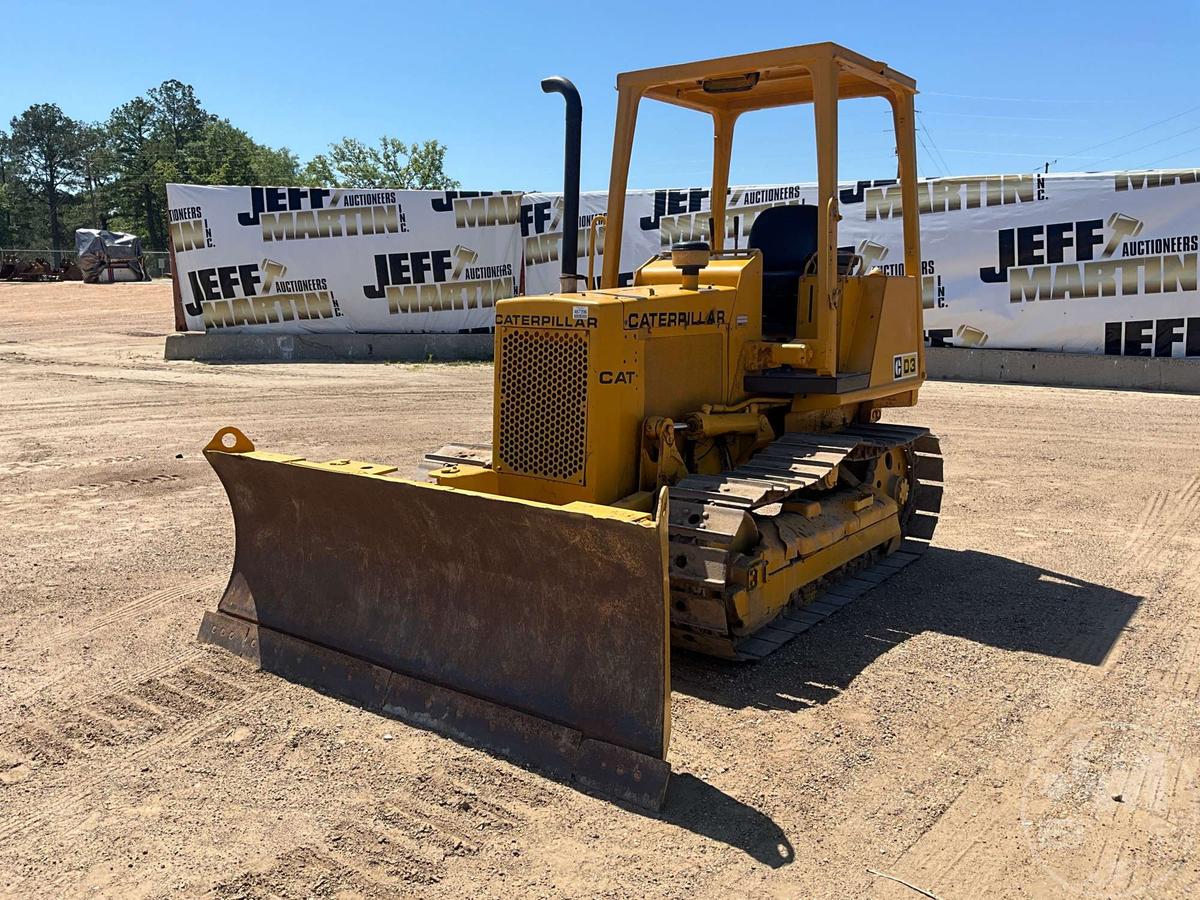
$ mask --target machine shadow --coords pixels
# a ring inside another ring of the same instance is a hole
[[[598,798],[640,816],[668,823],[742,851],[757,861],[776,869],[793,862],[793,847],[781,828],[766,814],[688,773],[672,773],[667,783],[665,799],[660,809],[647,808],[579,780],[552,754],[536,759],[539,750],[546,750],[544,730],[536,728],[528,733],[520,726],[510,733],[513,742],[503,742],[508,749],[497,747],[488,729],[471,728],[471,717],[478,710],[470,704],[443,717],[444,707],[432,699],[428,706],[413,705],[432,715],[405,714],[405,705],[393,707],[385,703],[385,697],[403,700],[403,695],[389,693],[386,671],[311,644],[306,652],[296,653],[296,640],[266,629],[256,632],[257,662],[261,670],[309,687],[334,700],[351,705],[379,718],[400,722],[441,737],[587,795]],[[527,737],[526,753],[515,750]],[[456,723],[446,728],[446,719]]]
[[[653,811],[585,787],[562,774],[545,770],[534,764],[458,736],[390,714],[368,703],[362,702],[314,684],[308,685],[318,692],[340,702],[349,703],[368,713],[438,735],[463,747],[478,751],[501,763],[505,763],[646,818],[661,821],[740,850],[760,863],[773,868],[781,868],[794,862],[794,847],[779,825],[765,813],[738,800],[705,781],[686,772],[671,772],[663,808]]]
[[[755,808],[739,801],[699,778],[687,773],[675,773],[671,777],[666,800],[662,810],[656,814],[633,810],[743,851],[758,862],[779,869],[794,862],[794,848],[780,827],[767,815]]]
[[[991,554],[931,547],[919,560],[758,663],[728,663],[681,651],[672,656],[672,690],[729,707],[801,710],[830,701],[844,691],[871,662],[905,640],[925,630],[952,635],[1002,649],[1033,653],[1100,666],[1139,606],[1140,597]]]

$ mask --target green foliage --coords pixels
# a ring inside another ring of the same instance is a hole
[[[34,104],[11,121],[11,142],[15,177],[22,180],[30,192],[41,198],[45,205],[51,247],[56,250],[64,246],[62,211],[73,190],[81,185],[81,154],[84,143],[81,123],[67,117],[55,103]]]
[[[444,173],[445,146],[435,140],[412,144],[384,135],[377,146],[368,146],[353,138],[344,138],[302,166],[292,150],[262,145],[229,121],[205,110],[190,85],[171,79],[114,109],[105,123],[85,123],[69,118],[55,103],[36,104],[11,120],[9,133],[0,130],[0,246],[69,248],[75,227],[100,227],[140,234],[147,249],[166,249],[168,242],[165,186],[168,182],[225,185],[306,185],[340,187],[383,187],[452,190],[460,185]]]
[[[354,188],[384,188],[450,190],[459,188],[459,182],[446,176],[444,169],[445,146],[436,140],[410,144],[384,134],[376,147],[370,147],[353,138],[345,138],[330,146],[328,154],[317,154],[303,170],[302,177],[306,184]]]
[[[287,148],[275,149],[260,145],[253,141],[246,132],[233,126],[227,119],[213,119],[204,126],[197,137],[185,145],[183,158],[189,182],[219,185],[286,184],[294,183],[298,174],[298,160]]]
[[[25,212],[30,203],[25,183],[18,176],[16,170],[17,165],[10,136],[4,131],[0,129],[0,247],[13,246],[30,236],[25,229],[30,218]]]
[[[165,197],[160,200],[154,190],[156,167],[159,149],[154,122],[154,109],[147,99],[139,97],[117,107],[111,114],[106,126],[110,144],[116,160],[117,174],[112,190],[113,208],[111,227],[140,234],[146,237],[148,246],[157,249],[161,233],[151,235],[160,221],[155,208],[165,206]]]
[[[72,210],[73,215],[69,224],[72,232],[76,227],[88,227],[87,223],[97,223],[93,227],[107,228],[112,208],[112,189],[118,173],[116,156],[107,131],[102,125],[84,125],[80,130],[79,169],[82,182],[82,189]]]

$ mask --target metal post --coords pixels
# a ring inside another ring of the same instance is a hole
[[[629,88],[619,88],[617,112],[608,195],[608,202],[601,287],[614,288],[618,286],[620,269],[621,244],[628,173],[640,94]]]
[[[818,354],[814,364],[821,375],[837,375],[837,298],[838,284],[837,255],[838,101],[838,65],[831,56],[811,67],[814,90],[814,110],[817,150],[819,223],[817,277],[817,320]]]

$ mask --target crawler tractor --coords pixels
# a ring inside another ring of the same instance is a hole
[[[915,82],[887,66],[831,43],[824,43],[621,74],[599,288],[577,275],[580,102],[568,80],[548,78],[542,89],[563,94],[568,107],[561,292],[496,302],[493,442],[490,447],[451,444],[428,456],[428,482],[404,478],[392,466],[261,452],[236,428],[221,429],[205,451],[230,496],[236,527],[236,559],[219,611],[207,613],[200,634],[281,674],[548,770],[559,777],[655,808],[662,802],[668,775],[670,645],[740,661],[762,658],[914,559],[932,536],[941,495],[939,442],[923,428],[877,424],[882,409],[913,406],[925,376],[913,116]],[[638,108],[645,99],[675,104],[712,118],[714,147],[708,240],[679,243],[641,265],[626,286],[619,277],[628,170]],[[892,108],[903,216],[903,276],[872,269],[838,241],[838,103],[862,96],[883,98]],[[744,112],[796,104],[814,105],[818,202],[767,208],[752,222],[747,247],[729,246],[728,175],[735,124]]]

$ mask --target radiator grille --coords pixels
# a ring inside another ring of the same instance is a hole
[[[586,452],[588,365],[588,341],[586,332],[574,331],[510,329],[501,336],[499,367],[499,424],[498,463],[505,469],[514,473],[583,484]]]

